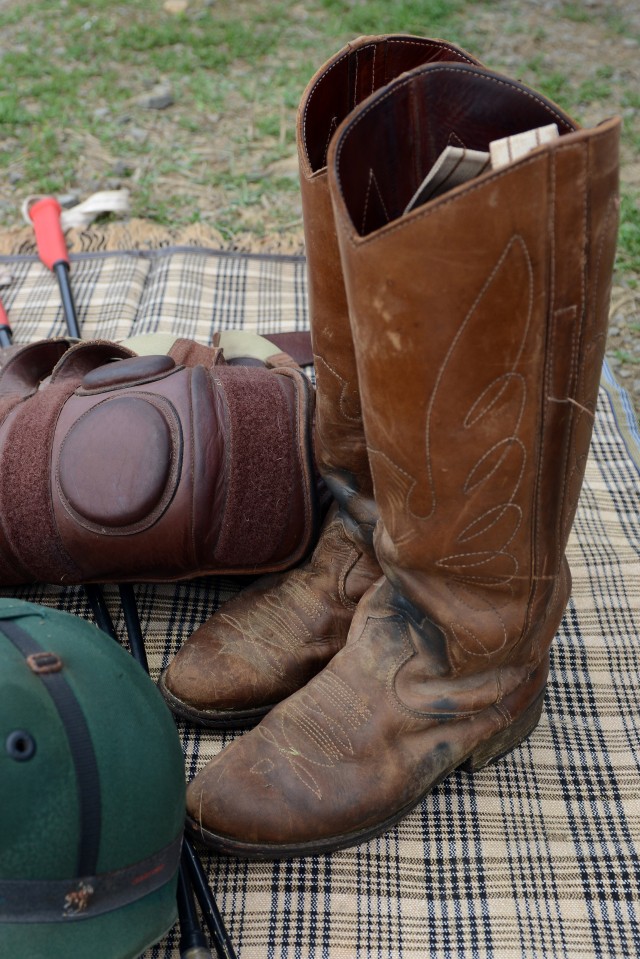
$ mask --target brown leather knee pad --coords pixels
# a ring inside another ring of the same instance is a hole
[[[111,343],[82,343],[63,353],[44,386],[15,390],[9,362],[0,375],[0,402],[4,401],[5,418],[0,431],[1,466],[0,471],[0,578],[5,585],[34,580],[69,583],[117,580],[170,580],[211,573],[251,573],[282,569],[298,561],[312,542],[316,515],[310,436],[313,395],[308,379],[297,370],[214,366],[181,367],[169,356],[133,356]],[[33,345],[32,368],[39,352]]]

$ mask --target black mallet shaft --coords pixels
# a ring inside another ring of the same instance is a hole
[[[33,223],[36,239],[39,257],[43,264],[54,273],[58,282],[64,315],[69,335],[80,340],[80,330],[69,277],[70,267],[66,243],[60,222],[61,206],[54,197],[44,197],[33,204],[29,209],[29,216]]]
[[[1,301],[0,302],[0,347],[3,348],[8,347],[12,345],[12,331],[7,314]]]

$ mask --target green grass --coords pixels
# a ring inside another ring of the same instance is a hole
[[[30,193],[76,191],[82,195],[113,184],[115,167],[121,170],[116,180],[130,187],[134,214],[175,226],[203,219],[231,238],[239,232],[283,229],[300,218],[297,183],[269,166],[294,154],[295,113],[302,91],[320,63],[358,34],[397,32],[444,36],[491,62],[491,37],[476,19],[491,3],[450,0],[218,0],[207,7],[202,0],[192,0],[185,15],[169,15],[158,0],[12,0],[0,9],[0,45],[3,69],[0,75],[0,226],[18,223],[20,198]],[[640,94],[610,66],[597,63],[577,82],[568,68],[549,68],[544,46],[554,34],[553,18],[530,37],[516,15],[505,18],[504,29],[516,51],[529,38],[538,52],[510,71],[532,84],[577,118],[593,103],[619,101],[621,109],[640,110]],[[640,275],[640,223],[636,197],[623,197],[619,269]],[[142,109],[137,99],[159,80],[171,83],[176,105],[163,113]],[[592,14],[577,3],[565,3],[555,22],[587,23]],[[640,129],[633,116],[625,122],[624,142],[631,151],[640,153]],[[609,35],[631,35],[619,14],[600,17]]]
[[[232,232],[246,228],[246,218],[237,214],[273,197],[275,186],[265,167],[293,151],[295,112],[302,91],[319,64],[352,36],[368,32],[405,32],[459,34],[464,3],[439,0],[374,0],[365,4],[323,0],[308,3],[219,0],[209,8],[194,0],[185,15],[166,14],[161,3],[148,0],[69,0],[65,3],[43,0],[14,4],[0,10],[0,39],[7,37],[0,83],[0,169],[14,168],[20,177],[20,193],[84,191],[83,153],[88,135],[105,155],[96,170],[99,180],[108,181],[117,160],[136,170],[132,212],[168,223],[190,222],[200,215],[202,191],[208,186],[230,196],[214,203],[214,224]],[[226,163],[176,162],[191,150],[190,138],[215,140],[217,134],[223,136],[228,156]],[[172,83],[177,107],[163,114],[143,110],[135,100],[159,79]],[[162,187],[162,178],[172,173],[192,178],[194,198],[188,196],[188,185],[177,192]],[[289,177],[277,180],[277,189],[291,196],[297,189]],[[209,119],[213,113],[222,115],[222,130]],[[16,212],[10,208],[0,219],[9,222]],[[141,129],[147,131],[148,139],[132,135]]]
[[[539,54],[524,63],[518,72],[518,77],[533,84],[538,91],[542,93],[568,112],[570,112],[575,104],[575,91],[566,73],[556,70],[548,70],[543,54]]]
[[[640,364],[640,358],[630,353],[626,350],[622,349],[616,349],[612,352],[614,356],[623,363],[627,363],[633,365]]]
[[[320,6],[325,13],[324,20],[329,33],[334,36],[345,32],[347,37],[362,34],[401,32],[438,36],[446,32],[448,38],[454,39],[459,36],[462,25],[456,17],[466,5],[460,0],[426,0],[400,0],[396,3],[385,0],[369,0],[365,3],[354,3],[343,0],[321,0]]]
[[[580,84],[575,97],[578,104],[585,105],[605,99],[612,95],[612,85],[608,82],[612,79],[614,72],[612,67],[608,65],[597,68],[591,77],[587,80]]]
[[[630,108],[640,111],[640,91],[633,89],[626,89],[622,91],[621,102],[621,107]]]
[[[603,66],[595,68],[591,76],[576,86],[566,72],[548,69],[543,54],[539,54],[524,63],[519,73],[521,77],[526,74],[535,83],[536,89],[543,93],[572,115],[579,116],[581,109],[592,103],[609,98],[613,95],[614,84],[613,82],[614,72],[611,66]]]
[[[582,4],[574,3],[564,3],[560,10],[560,16],[571,21],[581,23],[587,23],[593,16],[592,12]]]
[[[635,191],[630,191],[622,196],[621,203],[620,217],[621,221],[619,233],[617,264],[619,271],[633,275],[640,279],[640,194]]]

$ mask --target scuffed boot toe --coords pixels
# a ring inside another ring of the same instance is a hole
[[[255,647],[249,642],[229,645],[229,630],[220,622],[217,630],[211,628],[211,621],[207,621],[193,634],[160,677],[159,687],[172,712],[199,725],[214,728],[240,727],[255,725],[273,705],[271,684],[264,682],[259,657],[251,659]]]
[[[275,705],[302,687],[325,666],[344,644],[357,602],[381,573],[374,556],[353,531],[354,527],[334,506],[327,519],[313,554],[301,567],[282,574],[261,578],[223,606],[189,638],[161,678],[160,688],[171,709],[180,716],[207,727],[243,727],[254,725]]]
[[[295,750],[286,758],[281,754],[282,746],[277,741],[277,726],[271,730],[271,718],[283,709],[280,705],[257,727],[225,747],[219,755],[205,766],[189,785],[187,791],[187,826],[195,837],[222,854],[262,860],[269,860],[322,853],[325,840],[322,818],[318,814],[319,799],[315,791],[310,791],[303,763],[296,769]],[[327,845],[335,849],[336,842],[333,837]]]

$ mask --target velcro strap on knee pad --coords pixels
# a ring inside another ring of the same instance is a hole
[[[56,386],[51,386],[32,396],[17,408],[7,428],[0,460],[0,518],[5,541],[3,553],[11,555],[10,567],[14,570],[10,583],[32,580],[47,582],[78,582],[79,571],[61,543],[53,513],[50,491],[50,456],[55,424],[61,410],[77,384],[69,380]]]
[[[214,382],[224,394],[228,424],[227,446],[228,456],[227,490],[219,539],[215,549],[215,563],[223,568],[249,571],[263,567],[291,565],[308,547],[314,531],[315,507],[312,489],[310,442],[310,428],[313,406],[313,395],[309,382],[303,374],[288,370],[273,371],[252,367],[222,367],[215,372]]]

